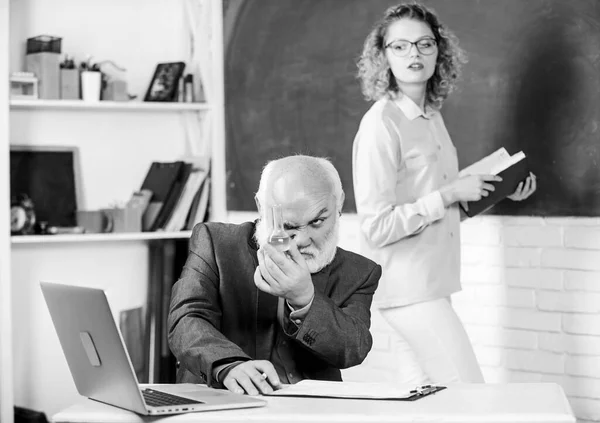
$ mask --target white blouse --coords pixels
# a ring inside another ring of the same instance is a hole
[[[458,162],[456,152],[439,111],[427,107],[425,112],[406,95],[394,100],[383,99],[376,102],[363,117],[353,145],[353,180],[356,204],[360,222],[360,253],[379,263],[384,270],[373,304],[381,308],[395,307],[445,297],[460,290],[460,215],[457,203],[445,209],[439,188],[458,176]]]

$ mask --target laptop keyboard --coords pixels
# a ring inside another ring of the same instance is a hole
[[[156,407],[171,406],[183,405],[192,404],[202,404],[202,402],[186,398],[181,397],[171,394],[163,392],[150,389],[143,389],[142,392],[145,401],[148,406]]]

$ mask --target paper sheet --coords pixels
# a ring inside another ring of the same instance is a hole
[[[460,171],[459,175],[462,176],[482,174],[487,174],[496,175],[513,165],[519,161],[525,158],[525,154],[521,151],[511,156],[504,147],[502,147],[491,154],[476,162]]]
[[[403,399],[411,397],[413,395],[410,391],[415,388],[410,385],[400,385],[388,383],[342,382],[334,382],[311,380],[303,380],[293,385],[287,385],[283,388],[273,392],[271,395],[278,396],[301,396],[322,397],[343,398],[366,399]]]
[[[491,174],[493,168],[504,161],[510,159],[510,154],[502,147],[491,154],[463,169],[460,173],[461,176],[483,174]]]
[[[502,162],[496,164],[491,170],[492,174],[496,175],[508,168],[512,166],[521,160],[525,159],[525,154],[521,151],[517,153],[516,153],[507,160],[503,160]]]

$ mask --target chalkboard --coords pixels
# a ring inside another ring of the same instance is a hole
[[[469,57],[458,92],[453,93],[442,109],[447,128],[458,150],[461,168],[503,146],[511,153],[523,150],[528,157],[531,169],[538,177],[538,192],[522,203],[504,201],[488,212],[497,214],[555,216],[600,216],[600,2],[596,0],[517,0],[487,1],[465,0],[433,0],[422,2],[434,8],[442,20],[459,38]],[[304,153],[330,157],[340,173],[346,193],[345,211],[355,211],[352,183],[351,147],[360,119],[370,105],[362,97],[356,74],[356,62],[367,34],[386,8],[399,2],[380,0],[230,0],[225,11],[225,67],[226,111],[227,207],[231,210],[255,210],[253,195],[257,188],[261,170],[266,161],[289,154]]]
[[[51,226],[75,226],[78,195],[80,185],[78,179],[79,170],[78,151],[72,147],[25,147],[11,146],[10,157],[10,187],[12,197],[25,192],[33,201],[37,222],[46,221]]]

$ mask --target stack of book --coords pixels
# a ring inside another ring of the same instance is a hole
[[[195,224],[204,221],[207,213],[210,188],[210,160],[205,157],[192,157],[173,162],[152,162],[140,190],[149,190],[152,194],[148,205],[142,219],[142,225],[143,231],[174,231],[191,230]]]

